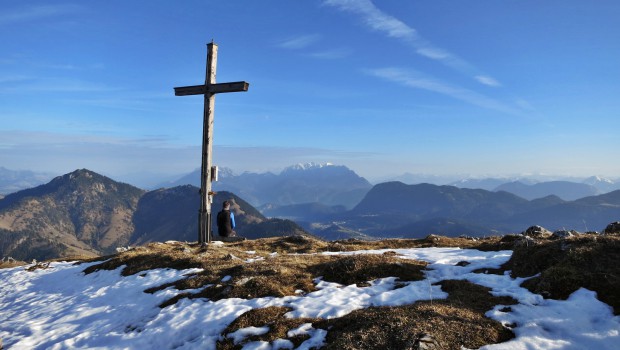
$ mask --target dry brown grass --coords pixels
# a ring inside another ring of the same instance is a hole
[[[374,241],[365,241],[352,239],[329,242],[326,250],[331,251],[352,251],[359,250],[382,249],[420,248],[431,247],[449,247],[472,248],[478,249],[486,251],[495,250],[493,251],[508,249],[512,249],[512,244],[500,242],[502,237],[494,236],[476,239],[446,237],[434,235],[430,235],[421,239],[389,239]]]
[[[325,281],[364,286],[371,280],[386,277],[396,277],[403,281],[420,280],[426,263],[398,258],[395,253],[330,256],[316,253],[328,251],[344,251],[425,247],[450,247],[455,246],[485,250],[512,249],[512,242],[500,242],[499,236],[478,240],[432,236],[418,240],[388,240],[372,242],[353,240],[326,242],[307,237],[296,236],[247,241],[210,246],[206,249],[187,243],[154,243],[106,258],[104,262],[90,267],[84,271],[88,273],[101,269],[114,269],[126,264],[122,275],[128,275],[155,268],[184,269],[198,267],[204,270],[174,282],[147,290],[151,293],[172,286],[185,292],[161,304],[161,308],[171,305],[184,298],[207,298],[213,301],[231,297],[248,299],[262,297],[280,297],[312,292],[315,288],[314,278],[322,276]],[[429,335],[440,349],[476,348],[488,344],[506,341],[514,336],[511,330],[483,315],[497,304],[513,304],[513,299],[493,297],[486,288],[464,281],[442,281],[442,289],[450,295],[447,299],[423,302],[397,307],[381,307],[359,310],[340,318],[328,320],[314,319],[290,319],[284,316],[290,310],[283,307],[256,309],[242,315],[227,328],[218,344],[218,349],[240,349],[242,344],[235,345],[227,335],[241,328],[268,326],[270,331],[265,334],[251,337],[247,341],[288,339],[298,347],[308,336],[288,338],[286,333],[304,323],[312,323],[314,328],[328,329],[326,349],[410,349],[425,335]],[[566,240],[539,240],[534,244],[516,247],[512,259],[496,272],[512,270],[514,276],[531,276],[539,272],[541,276],[527,281],[524,286],[537,293],[547,292],[553,298],[564,298],[581,286],[597,291],[600,299],[612,305],[618,314],[620,291],[620,237],[592,236],[580,236]],[[223,282],[224,276],[232,276]]]
[[[441,284],[443,290],[449,293],[449,298],[432,302],[426,301],[399,307],[380,307],[359,310],[338,319],[317,322],[317,327],[329,329],[326,349],[412,349],[423,335],[430,335],[440,349],[476,348],[488,344],[503,342],[515,337],[512,331],[504,327],[499,323],[485,317],[484,313],[497,304],[514,304],[511,298],[496,298],[488,293],[489,289],[464,281],[445,281]]]
[[[432,302],[419,302],[412,305],[397,307],[382,307],[362,309],[340,318],[328,320],[318,319],[291,319],[284,316],[290,309],[283,307],[274,307],[252,310],[242,315],[225,330],[222,341],[218,342],[217,349],[223,350],[234,349],[241,349],[243,344],[236,345],[226,336],[240,329],[250,327],[269,327],[269,332],[263,335],[250,337],[245,341],[264,341],[271,342],[277,339],[289,339],[297,348],[308,336],[287,337],[287,332],[305,323],[312,323],[313,327],[328,330],[325,349],[412,349],[422,335],[427,334],[435,341],[439,349],[477,348],[483,345],[507,341],[515,336],[512,332],[497,322],[486,318],[483,314],[497,304],[514,304],[513,299],[505,297],[501,298],[490,296],[489,289],[464,281],[445,281],[441,284],[443,290],[449,293],[448,299]]]
[[[330,251],[351,251],[381,249],[395,249],[433,247],[450,247],[473,248],[487,251],[490,250],[497,250],[512,249],[513,243],[500,242],[502,237],[494,236],[476,239],[476,240],[464,238],[454,238],[432,235],[422,239],[388,239],[371,241],[352,239],[333,241],[328,242],[314,238],[305,236],[293,236],[281,238],[268,238],[256,240],[250,240],[234,243],[230,243],[230,246],[246,250],[251,250],[267,252],[294,253],[314,253]]]
[[[506,263],[505,268],[512,271],[513,277],[528,277],[540,273],[540,276],[524,281],[523,286],[533,292],[556,299],[564,299],[581,287],[596,291],[600,300],[612,306],[615,314],[620,314],[620,237],[614,236],[582,235],[566,239],[551,241],[540,241],[535,245],[516,247],[510,261]]]
[[[423,278],[422,271],[427,263],[402,259],[388,254],[378,255],[339,256],[282,254],[249,263],[245,263],[229,252],[225,260],[209,255],[202,257],[204,271],[174,282],[146,290],[149,294],[173,286],[179,290],[202,289],[198,292],[183,293],[159,305],[164,307],[174,304],[183,298],[207,298],[213,301],[229,298],[237,298],[250,299],[262,297],[280,297],[297,295],[299,291],[308,293],[316,290],[314,279],[322,275],[324,280],[344,284],[356,284],[363,286],[372,280],[385,277],[396,277],[404,281],[419,280]],[[226,282],[222,281],[225,276],[232,276]],[[167,262],[167,258],[162,261]]]
[[[422,271],[427,265],[425,262],[401,259],[389,253],[380,255],[370,254],[360,254],[349,256],[337,256],[323,263],[318,263],[309,268],[317,276],[322,276],[324,280],[339,283],[345,285],[357,284],[359,286],[368,286],[367,282],[376,279],[388,277],[396,277],[403,281],[411,281],[422,280],[424,277]]]
[[[288,339],[297,347],[310,337],[306,335],[299,335],[292,337],[288,337],[287,332],[306,323],[314,323],[320,321],[319,319],[303,318],[288,318],[283,315],[292,310],[285,307],[269,307],[264,308],[251,310],[243,314],[227,327],[223,333],[223,340],[218,341],[217,346],[217,350],[224,350],[241,349],[243,344],[235,345],[232,339],[226,337],[230,334],[240,329],[250,327],[262,327],[266,326],[270,329],[266,334],[251,336],[245,341],[263,341],[272,342],[278,339]]]
[[[27,263],[23,261],[13,260],[9,261],[0,261],[0,269],[10,268],[15,267],[26,265]]]

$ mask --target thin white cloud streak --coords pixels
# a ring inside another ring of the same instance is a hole
[[[308,35],[305,35],[289,39],[278,44],[277,46],[281,48],[292,50],[300,50],[307,49],[311,47],[316,43],[321,40],[321,36],[317,34],[312,34]],[[344,58],[350,55],[353,52],[347,48],[336,48],[334,49],[326,50],[307,53],[306,56],[315,58],[320,59],[327,59],[327,60]]]
[[[502,85],[498,82],[498,81],[491,77],[487,76],[480,75],[475,77],[475,79],[479,81],[482,84],[494,87],[498,87]]]
[[[384,33],[390,37],[398,39],[409,45],[420,55],[425,57],[442,63],[453,69],[465,74],[472,76],[478,82],[487,86],[497,87],[501,85],[497,80],[488,76],[480,74],[478,70],[471,64],[444,49],[436,47],[420,36],[416,30],[398,19],[385,13],[379,9],[369,0],[325,0],[324,4],[334,7],[342,11],[352,13],[359,16],[367,26],[376,31]]]
[[[352,50],[347,48],[342,48],[338,49],[328,50],[325,51],[317,52],[310,54],[309,55],[309,56],[320,59],[339,59],[347,57],[351,55],[352,54]]]
[[[302,49],[310,46],[320,40],[320,35],[316,34],[312,34],[310,35],[305,35],[289,39],[278,44],[279,47],[289,49]]]
[[[75,5],[63,4],[58,5],[44,5],[32,6],[25,8],[7,11],[5,9],[4,13],[0,15],[0,25],[10,24],[38,20],[45,18],[54,17],[62,15],[76,13],[80,11],[80,7]]]
[[[473,91],[453,86],[435,79],[429,78],[424,76],[420,73],[410,70],[395,68],[382,68],[378,69],[365,70],[367,74],[389,81],[397,83],[413,88],[421,89],[438,93],[444,95],[487,109],[493,110],[507,114],[518,116],[523,116],[523,112],[517,108],[508,105]]]
[[[324,4],[335,7],[343,11],[351,12],[362,17],[366,25],[374,30],[386,33],[388,36],[401,39],[410,40],[415,40],[419,39],[416,30],[410,27],[401,21],[380,11],[370,0],[326,0]]]
[[[100,63],[96,63],[94,64],[85,65],[63,64],[37,64],[36,66],[47,69],[60,70],[73,71],[96,70],[104,69],[104,65]]]

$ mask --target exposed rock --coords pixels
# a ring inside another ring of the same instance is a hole
[[[613,234],[620,234],[620,222],[617,221],[617,222],[610,223],[605,229],[603,232],[603,234],[608,234],[606,235]]]
[[[227,261],[238,260],[243,260],[239,258],[234,255],[229,253],[230,254],[228,254],[222,259]]]
[[[436,242],[440,240],[440,237],[436,235],[433,234],[429,234],[425,239],[425,241],[430,242]]]
[[[463,267],[471,264],[470,262],[466,261],[461,261],[457,263],[456,266],[458,266]]]
[[[459,238],[475,241],[479,240],[477,239],[479,238],[471,236],[465,235],[460,235]]]
[[[548,230],[541,226],[535,225],[536,226],[532,226],[525,230],[522,234],[526,236],[537,238],[547,238],[551,236],[552,232]]]
[[[574,232],[576,231],[559,230],[554,232],[553,233],[551,237],[553,239],[565,239],[574,236]]]
[[[515,247],[522,246],[528,246],[536,243],[536,240],[533,238],[529,236],[520,236],[522,237],[518,240],[514,242],[515,246]]]
[[[422,333],[417,336],[415,341],[413,347],[414,350],[427,350],[440,349],[440,347],[436,340],[430,335],[425,333]]]

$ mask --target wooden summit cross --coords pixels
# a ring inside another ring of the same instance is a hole
[[[212,144],[213,134],[214,112],[215,94],[221,93],[247,91],[249,86],[246,81],[215,84],[216,78],[217,52],[218,46],[212,41],[208,45],[206,72],[205,84],[192,86],[180,87],[175,87],[175,96],[200,95],[204,96],[203,132],[202,153],[201,180],[201,187],[200,192],[201,200],[199,212],[199,217],[198,242],[202,244],[211,242],[211,197],[214,193],[211,191],[212,175]]]

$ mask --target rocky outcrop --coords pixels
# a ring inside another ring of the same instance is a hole
[[[612,234],[620,234],[620,222],[615,222],[611,223],[604,229],[603,234],[611,235]]]
[[[552,232],[548,230],[541,226],[535,225],[536,226],[532,226],[525,230],[522,234],[525,236],[527,236],[535,238],[547,238],[551,236]]]

